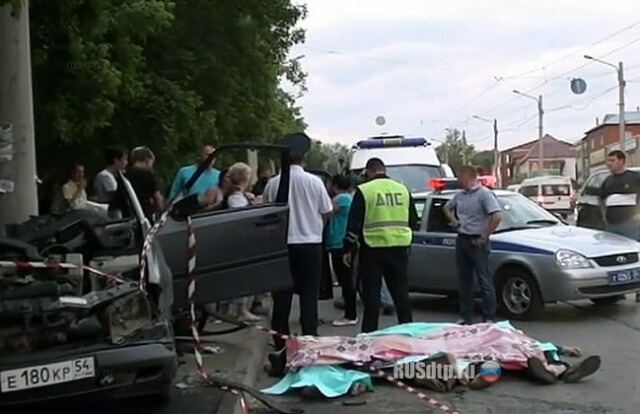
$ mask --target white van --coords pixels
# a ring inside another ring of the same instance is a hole
[[[544,208],[554,213],[559,214],[565,217],[574,213],[575,204],[574,199],[574,192],[572,182],[569,177],[559,176],[543,176],[526,179],[520,184],[519,192],[539,204]]]
[[[425,138],[407,138],[403,136],[384,136],[375,137],[360,141],[353,146],[350,152],[347,166],[348,174],[357,176],[362,173],[368,160],[372,158],[380,158],[386,166],[388,176],[406,185],[412,194],[425,192],[434,190],[429,186],[429,181],[434,178],[446,177],[452,174],[439,160],[434,147]]]

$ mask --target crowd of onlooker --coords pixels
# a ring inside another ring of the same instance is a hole
[[[129,151],[123,147],[108,147],[105,153],[105,166],[91,181],[87,180],[84,166],[80,164],[73,165],[68,181],[58,190],[52,206],[52,214],[61,214],[78,209],[90,209],[115,219],[132,216],[133,212],[122,181],[119,177],[119,172],[123,172],[136,195],[146,217],[152,222],[163,212],[167,203],[179,196],[197,196],[199,208],[209,210],[241,208],[263,202],[263,194],[268,182],[274,175],[271,167],[261,167],[257,172],[257,181],[253,184],[253,172],[250,166],[242,162],[233,163],[229,168],[220,170],[211,165],[203,171],[199,178],[186,191],[186,185],[198,168],[215,150],[213,146],[207,145],[202,148],[198,159],[193,163],[178,169],[166,194],[161,191],[154,170],[156,158],[151,149],[145,146],[137,147]],[[330,254],[343,239],[351,195],[350,181],[346,176],[336,175],[331,180],[329,187],[334,203],[342,209],[341,214],[334,214],[327,224],[327,231],[325,245],[328,265],[325,270],[330,274],[346,273],[342,261]],[[218,312],[225,313],[245,321],[259,321],[266,311],[263,305],[264,295],[251,298],[239,298],[226,303],[212,304]],[[355,323],[352,301],[347,300],[345,318],[335,323],[340,325]],[[382,301],[386,312],[393,312],[392,301],[385,286]],[[329,289],[331,289],[331,277],[329,276]]]

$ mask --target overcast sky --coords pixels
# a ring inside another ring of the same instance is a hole
[[[358,139],[380,133],[403,134],[441,140],[448,126],[466,130],[468,141],[483,150],[493,146],[491,125],[471,118],[475,115],[499,119],[501,150],[537,137],[536,101],[514,95],[513,89],[544,96],[544,132],[573,143],[607,113],[618,113],[617,75],[613,68],[585,60],[582,55],[587,54],[615,63],[622,60],[627,68],[626,110],[635,110],[640,104],[640,0],[307,0],[308,16],[302,25],[307,31],[307,41],[290,52],[292,58],[302,55],[301,63],[308,76],[308,92],[299,100],[312,137],[327,142],[355,143]],[[572,94],[569,79],[579,77],[587,80],[587,91],[581,95]],[[375,117],[383,115],[387,122],[382,128],[375,125]]]

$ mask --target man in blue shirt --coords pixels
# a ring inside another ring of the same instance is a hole
[[[333,212],[329,220],[326,247],[330,254],[332,266],[339,284],[341,285],[343,299],[345,303],[345,311],[344,318],[332,322],[334,326],[349,326],[357,324],[356,298],[355,283],[353,277],[352,269],[345,265],[342,258],[344,254],[343,247],[343,240],[346,234],[346,228],[352,196],[349,192],[350,182],[349,178],[343,175],[337,174],[332,177],[331,182],[331,191],[333,195]]]
[[[202,194],[210,188],[218,186],[219,176],[220,172],[211,165],[210,168],[203,172],[203,173],[193,185],[186,195],[198,194]],[[181,194],[185,185],[198,168],[198,164],[191,165],[180,168],[175,177],[169,194],[169,200],[174,200],[176,196]],[[208,145],[203,148],[201,154],[201,162],[207,159],[207,157],[215,151],[214,146]]]
[[[491,252],[490,242],[489,238],[497,228],[502,218],[500,205],[494,193],[478,182],[476,168],[469,166],[462,166],[458,173],[458,179],[463,189],[445,204],[443,211],[453,228],[457,229],[456,250],[456,263],[458,272],[460,296],[460,312],[461,320],[457,323],[468,325],[473,323],[474,287],[474,272],[478,276],[482,297],[484,322],[494,322],[496,315],[496,299],[492,273],[490,267],[489,257]]]

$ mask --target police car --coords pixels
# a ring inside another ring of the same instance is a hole
[[[399,136],[387,136],[375,137],[360,141],[354,145],[349,154],[346,173],[354,178],[354,184],[359,183],[357,178],[361,175],[368,160],[372,158],[379,158],[385,163],[387,175],[391,178],[406,185],[412,194],[433,190],[429,185],[430,179],[444,177],[453,177],[453,172],[449,166],[440,162],[433,146],[424,138],[410,138]]]
[[[557,217],[523,195],[505,190],[494,190],[502,209],[503,219],[498,229],[490,238],[492,251],[490,260],[497,293],[496,298],[504,316],[511,319],[532,320],[538,317],[548,303],[585,299],[589,299],[596,304],[614,304],[626,294],[640,291],[640,263],[638,259],[640,243],[614,234],[567,225]],[[414,195],[417,205],[422,209],[420,228],[414,234],[408,272],[410,289],[415,292],[456,296],[458,289],[458,282],[455,255],[456,234],[449,224],[443,212],[444,205],[458,190],[456,180],[442,178],[432,180],[430,185],[435,191]],[[489,187],[494,183],[493,178],[484,177],[480,180]]]

